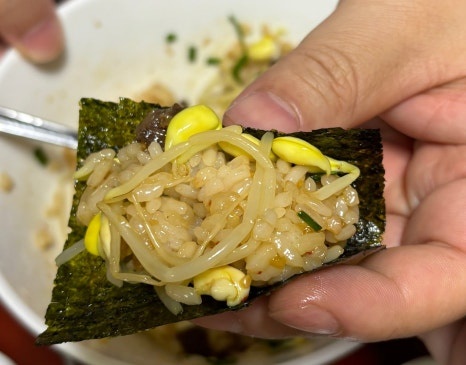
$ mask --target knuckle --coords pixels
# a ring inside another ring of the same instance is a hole
[[[333,108],[337,108],[336,112],[340,115],[345,115],[346,119],[350,119],[354,116],[359,97],[358,92],[360,79],[356,61],[346,52],[335,46],[327,45],[321,45],[307,50],[300,50],[297,56],[302,60],[298,61],[304,66],[304,74],[297,75],[300,80],[306,84],[311,93],[320,99],[326,107]]]

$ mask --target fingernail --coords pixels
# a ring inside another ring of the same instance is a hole
[[[56,17],[52,17],[37,26],[27,33],[13,45],[26,57],[34,62],[41,63],[50,62],[59,56],[63,48],[63,33],[61,25],[59,21]]]
[[[338,335],[341,331],[340,325],[333,315],[327,311],[315,305],[308,305],[298,308],[288,309],[271,313],[271,316],[278,321],[286,325],[308,333],[323,335]]]
[[[224,117],[226,124],[238,124],[266,130],[276,130],[287,133],[294,132],[299,130],[299,119],[294,110],[289,105],[276,95],[266,92],[253,92],[247,96],[237,99],[226,112]]]

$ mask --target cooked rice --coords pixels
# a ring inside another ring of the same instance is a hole
[[[211,267],[231,265],[241,270],[251,278],[253,286],[261,286],[284,280],[293,275],[316,268],[339,257],[343,252],[346,241],[355,233],[355,224],[359,219],[357,191],[349,185],[324,200],[318,199],[320,189],[343,177],[322,175],[319,180],[303,166],[296,166],[279,159],[273,164],[272,175],[257,160],[251,160],[245,155],[232,158],[224,153],[216,143],[193,155],[183,164],[177,160],[188,148],[179,147],[180,152],[164,163],[157,162],[167,157],[155,141],[147,149],[139,143],[133,143],[123,148],[116,155],[107,149],[90,155],[81,169],[89,172],[88,185],[83,194],[77,212],[78,219],[86,226],[100,210],[106,215],[112,227],[111,258],[107,258],[109,262],[109,276],[118,281],[142,282],[157,286],[157,292],[168,300],[190,304],[199,304],[200,297],[191,286],[193,277]],[[305,212],[323,228],[316,232],[298,217],[299,210]],[[159,166],[148,172],[152,165]]]

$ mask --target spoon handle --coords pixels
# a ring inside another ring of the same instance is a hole
[[[77,149],[77,132],[63,125],[54,122],[48,121],[38,117],[0,106],[0,132],[11,134],[22,137],[48,143],[73,149]]]

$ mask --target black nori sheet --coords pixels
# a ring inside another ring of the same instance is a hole
[[[54,283],[52,298],[46,313],[46,330],[38,336],[36,343],[40,345],[48,345],[57,343],[126,335],[152,328],[160,325],[217,313],[231,309],[223,302],[218,302],[207,296],[203,297],[203,304],[196,306],[184,306],[183,312],[177,316],[168,311],[158,298],[151,286],[142,284],[126,284],[119,288],[107,281],[105,264],[102,259],[83,252],[74,259],[59,267]],[[385,208],[383,196],[384,182],[384,170],[382,164],[382,146],[379,131],[358,129],[347,130],[332,128],[303,133],[294,133],[295,136],[305,139],[316,146],[326,155],[355,164],[361,169],[361,176],[354,184],[359,193],[361,218],[357,226],[357,233],[349,242],[342,257],[324,266],[350,262],[383,247],[381,242],[385,224]],[[91,153],[106,147],[120,148],[134,139],[134,129],[149,111],[160,106],[143,102],[137,103],[127,99],[121,99],[119,103],[107,102],[86,98],[81,100],[81,106],[79,120],[79,134],[78,163]],[[76,208],[85,183],[77,182],[69,224],[72,230],[65,245],[66,248],[83,237],[85,230],[76,220]],[[239,309],[249,304],[254,298],[269,293],[277,286],[262,288],[252,288],[247,302],[233,309]],[[260,135],[262,131],[248,130],[249,133]]]

